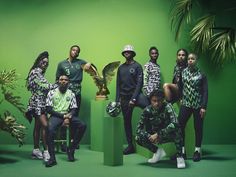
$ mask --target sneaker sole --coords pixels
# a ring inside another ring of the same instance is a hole
[[[186,167],[185,165],[181,165],[177,166],[178,169],[182,169]]]
[[[43,158],[44,157],[40,157],[33,155],[31,155],[31,158],[34,159],[42,160]]]

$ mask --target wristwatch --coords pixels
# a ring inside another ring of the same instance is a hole
[[[132,99],[132,102],[136,102],[136,99]]]

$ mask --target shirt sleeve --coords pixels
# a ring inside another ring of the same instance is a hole
[[[179,80],[180,81],[176,83],[178,87],[179,91],[180,98],[182,98],[183,92],[183,75],[184,71],[183,70],[180,76]]]
[[[35,74],[32,84],[34,84],[37,89],[43,91],[47,91],[52,89],[56,87],[56,85],[52,84],[49,83],[40,71],[36,70],[35,69],[34,76]]]
[[[53,98],[52,100],[54,93],[54,91],[52,90],[48,92],[46,99],[46,106],[49,106],[53,107]]]
[[[143,90],[145,95],[149,95],[149,90],[148,86],[149,74],[148,65],[144,65],[144,79]]]
[[[148,133],[145,129],[146,123],[147,125],[148,111],[145,109],[141,115],[141,117],[139,121],[137,126],[136,133],[137,136],[143,136],[141,137],[146,136],[148,137],[152,135]]]
[[[61,66],[61,63],[59,63],[57,67],[56,76],[56,81],[58,81],[60,76],[63,74],[63,70]]]
[[[84,60],[80,59],[81,61],[81,65],[85,64],[89,63]]]
[[[202,80],[202,102],[201,106],[204,110],[205,109],[207,108],[208,98],[208,84],[207,79],[205,75],[203,75]]]
[[[137,77],[136,75],[137,84],[136,88],[133,94],[131,99],[136,99],[137,97],[141,91],[143,84],[143,71],[141,65],[138,65],[137,70]]]
[[[119,75],[120,71],[120,69],[119,67],[117,73],[116,86],[116,102],[119,102],[120,100],[120,73]]]
[[[72,97],[71,102],[69,108],[71,110],[77,108],[77,104],[75,95],[76,94],[72,93]]]
[[[166,135],[174,131],[176,131],[176,130],[178,127],[178,121],[177,116],[174,110],[172,105],[171,104],[167,104],[167,111],[166,113],[170,121],[168,125],[164,128],[158,132],[158,136],[160,136],[161,137]]]

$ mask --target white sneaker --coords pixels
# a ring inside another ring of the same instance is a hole
[[[39,150],[41,149],[33,149],[32,154],[32,158],[35,159],[43,159],[43,156],[41,151]]]
[[[177,168],[185,168],[186,164],[185,166],[185,161],[183,157],[177,157]]]
[[[148,163],[155,163],[161,160],[166,154],[163,148],[157,148],[159,149],[155,152],[157,153],[154,153],[152,158],[150,159],[148,159]]]
[[[50,159],[50,155],[48,151],[48,150],[46,150],[43,152],[43,156],[44,162],[46,162]]]

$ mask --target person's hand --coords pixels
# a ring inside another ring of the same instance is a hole
[[[84,66],[84,70],[86,71],[87,69],[88,71],[91,66],[91,63],[86,63]]]
[[[69,119],[64,119],[63,124],[63,126],[69,126],[69,122],[70,123]]]
[[[129,106],[134,106],[136,104],[132,101],[133,100],[129,101]]]
[[[200,111],[200,117],[203,118],[205,117],[206,111],[205,109],[201,108]]]
[[[135,105],[136,99],[133,99],[129,101],[129,106],[134,106]]]
[[[149,137],[149,140],[153,143],[157,143],[158,141],[158,134],[156,133],[152,135]]]
[[[64,115],[64,119],[71,119],[72,117],[73,116],[69,113],[68,113]]]
[[[120,102],[116,102],[116,106],[121,106],[121,103]]]

